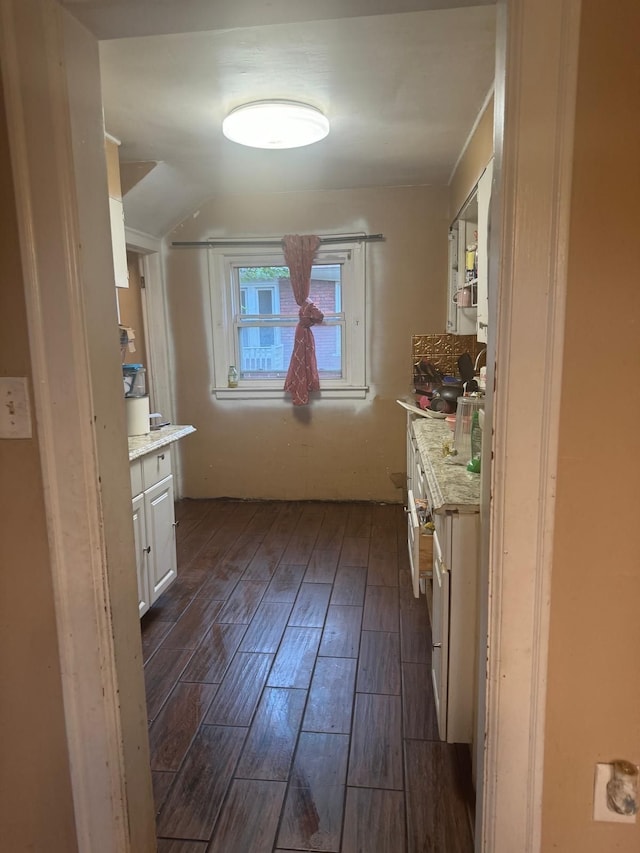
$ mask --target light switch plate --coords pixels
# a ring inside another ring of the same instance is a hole
[[[32,428],[27,377],[0,377],[0,439],[23,439],[32,437]]]
[[[612,772],[612,764],[597,763],[596,767],[594,793],[594,799],[593,820],[604,822],[635,823],[637,815],[623,815],[609,808],[607,802],[607,784],[611,778]]]

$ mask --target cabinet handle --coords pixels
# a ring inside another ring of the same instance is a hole
[[[157,456],[158,460],[164,460],[165,458],[165,454],[163,453],[164,454],[160,454]]]
[[[143,549],[143,552],[147,554],[150,554],[151,552],[151,546],[149,545],[148,547]]]
[[[442,647],[442,643],[432,643],[432,647],[433,649],[440,648]]]

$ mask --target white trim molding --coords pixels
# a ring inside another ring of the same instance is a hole
[[[129,806],[131,792],[127,770],[121,688],[118,678],[107,552],[108,544],[100,486],[100,463],[95,426],[96,401],[102,390],[92,387],[85,273],[92,263],[83,254],[73,147],[68,71],[67,15],[54,0],[0,0],[0,51],[22,261],[33,375],[34,397],[46,512],[75,827],[78,853],[143,853],[142,846],[132,842],[132,828],[147,819],[153,828],[152,798],[137,797],[137,814]],[[72,56],[92,72],[90,87],[99,80],[97,44],[84,29],[82,44]],[[104,206],[104,246],[108,246],[107,196]],[[99,117],[99,87],[95,109]],[[138,718],[145,724],[143,707]],[[103,268],[106,282],[112,278]]]
[[[160,253],[162,249],[162,240],[139,230],[128,227],[125,222],[125,237],[127,249],[143,254],[156,253]]]
[[[498,201],[492,200],[490,247],[490,316],[497,318],[489,368],[495,375],[487,597],[483,615],[488,631],[486,695],[486,729],[477,732],[485,747],[476,849],[485,853],[537,853],[540,843],[549,616],[566,281],[566,252],[568,237],[579,30],[580,0],[500,0],[498,7],[498,65],[496,79],[496,185]]]
[[[290,399],[283,392],[284,376],[278,380],[243,379],[241,374],[238,388],[229,389],[226,383],[229,365],[236,364],[240,369],[237,337],[238,287],[233,268],[252,263],[258,266],[286,266],[281,249],[276,247],[266,248],[257,245],[240,250],[232,246],[214,247],[208,250],[209,292],[211,319],[213,397],[218,400],[245,399],[268,400],[281,400]],[[347,242],[320,247],[315,257],[315,264],[341,264],[342,271],[341,304],[340,308],[342,333],[342,379],[321,379],[320,394],[312,394],[312,399],[364,399],[370,391],[366,381],[366,243]]]

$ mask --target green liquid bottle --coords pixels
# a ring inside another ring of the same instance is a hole
[[[479,416],[478,411],[474,411],[472,415],[472,420],[470,437],[471,449],[471,458],[467,466],[467,470],[474,473],[480,473],[482,440],[482,431],[479,424]]]

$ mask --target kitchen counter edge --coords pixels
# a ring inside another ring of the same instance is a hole
[[[143,435],[128,437],[129,457],[130,462],[179,440],[197,430],[192,425],[169,425]]]
[[[475,513],[479,511],[480,497],[480,475],[467,472],[466,467],[445,461],[442,451],[443,441],[453,436],[449,428],[443,421],[418,418],[413,421],[412,426],[427,479],[428,488],[433,504],[433,510],[437,512],[456,511],[460,513]]]

